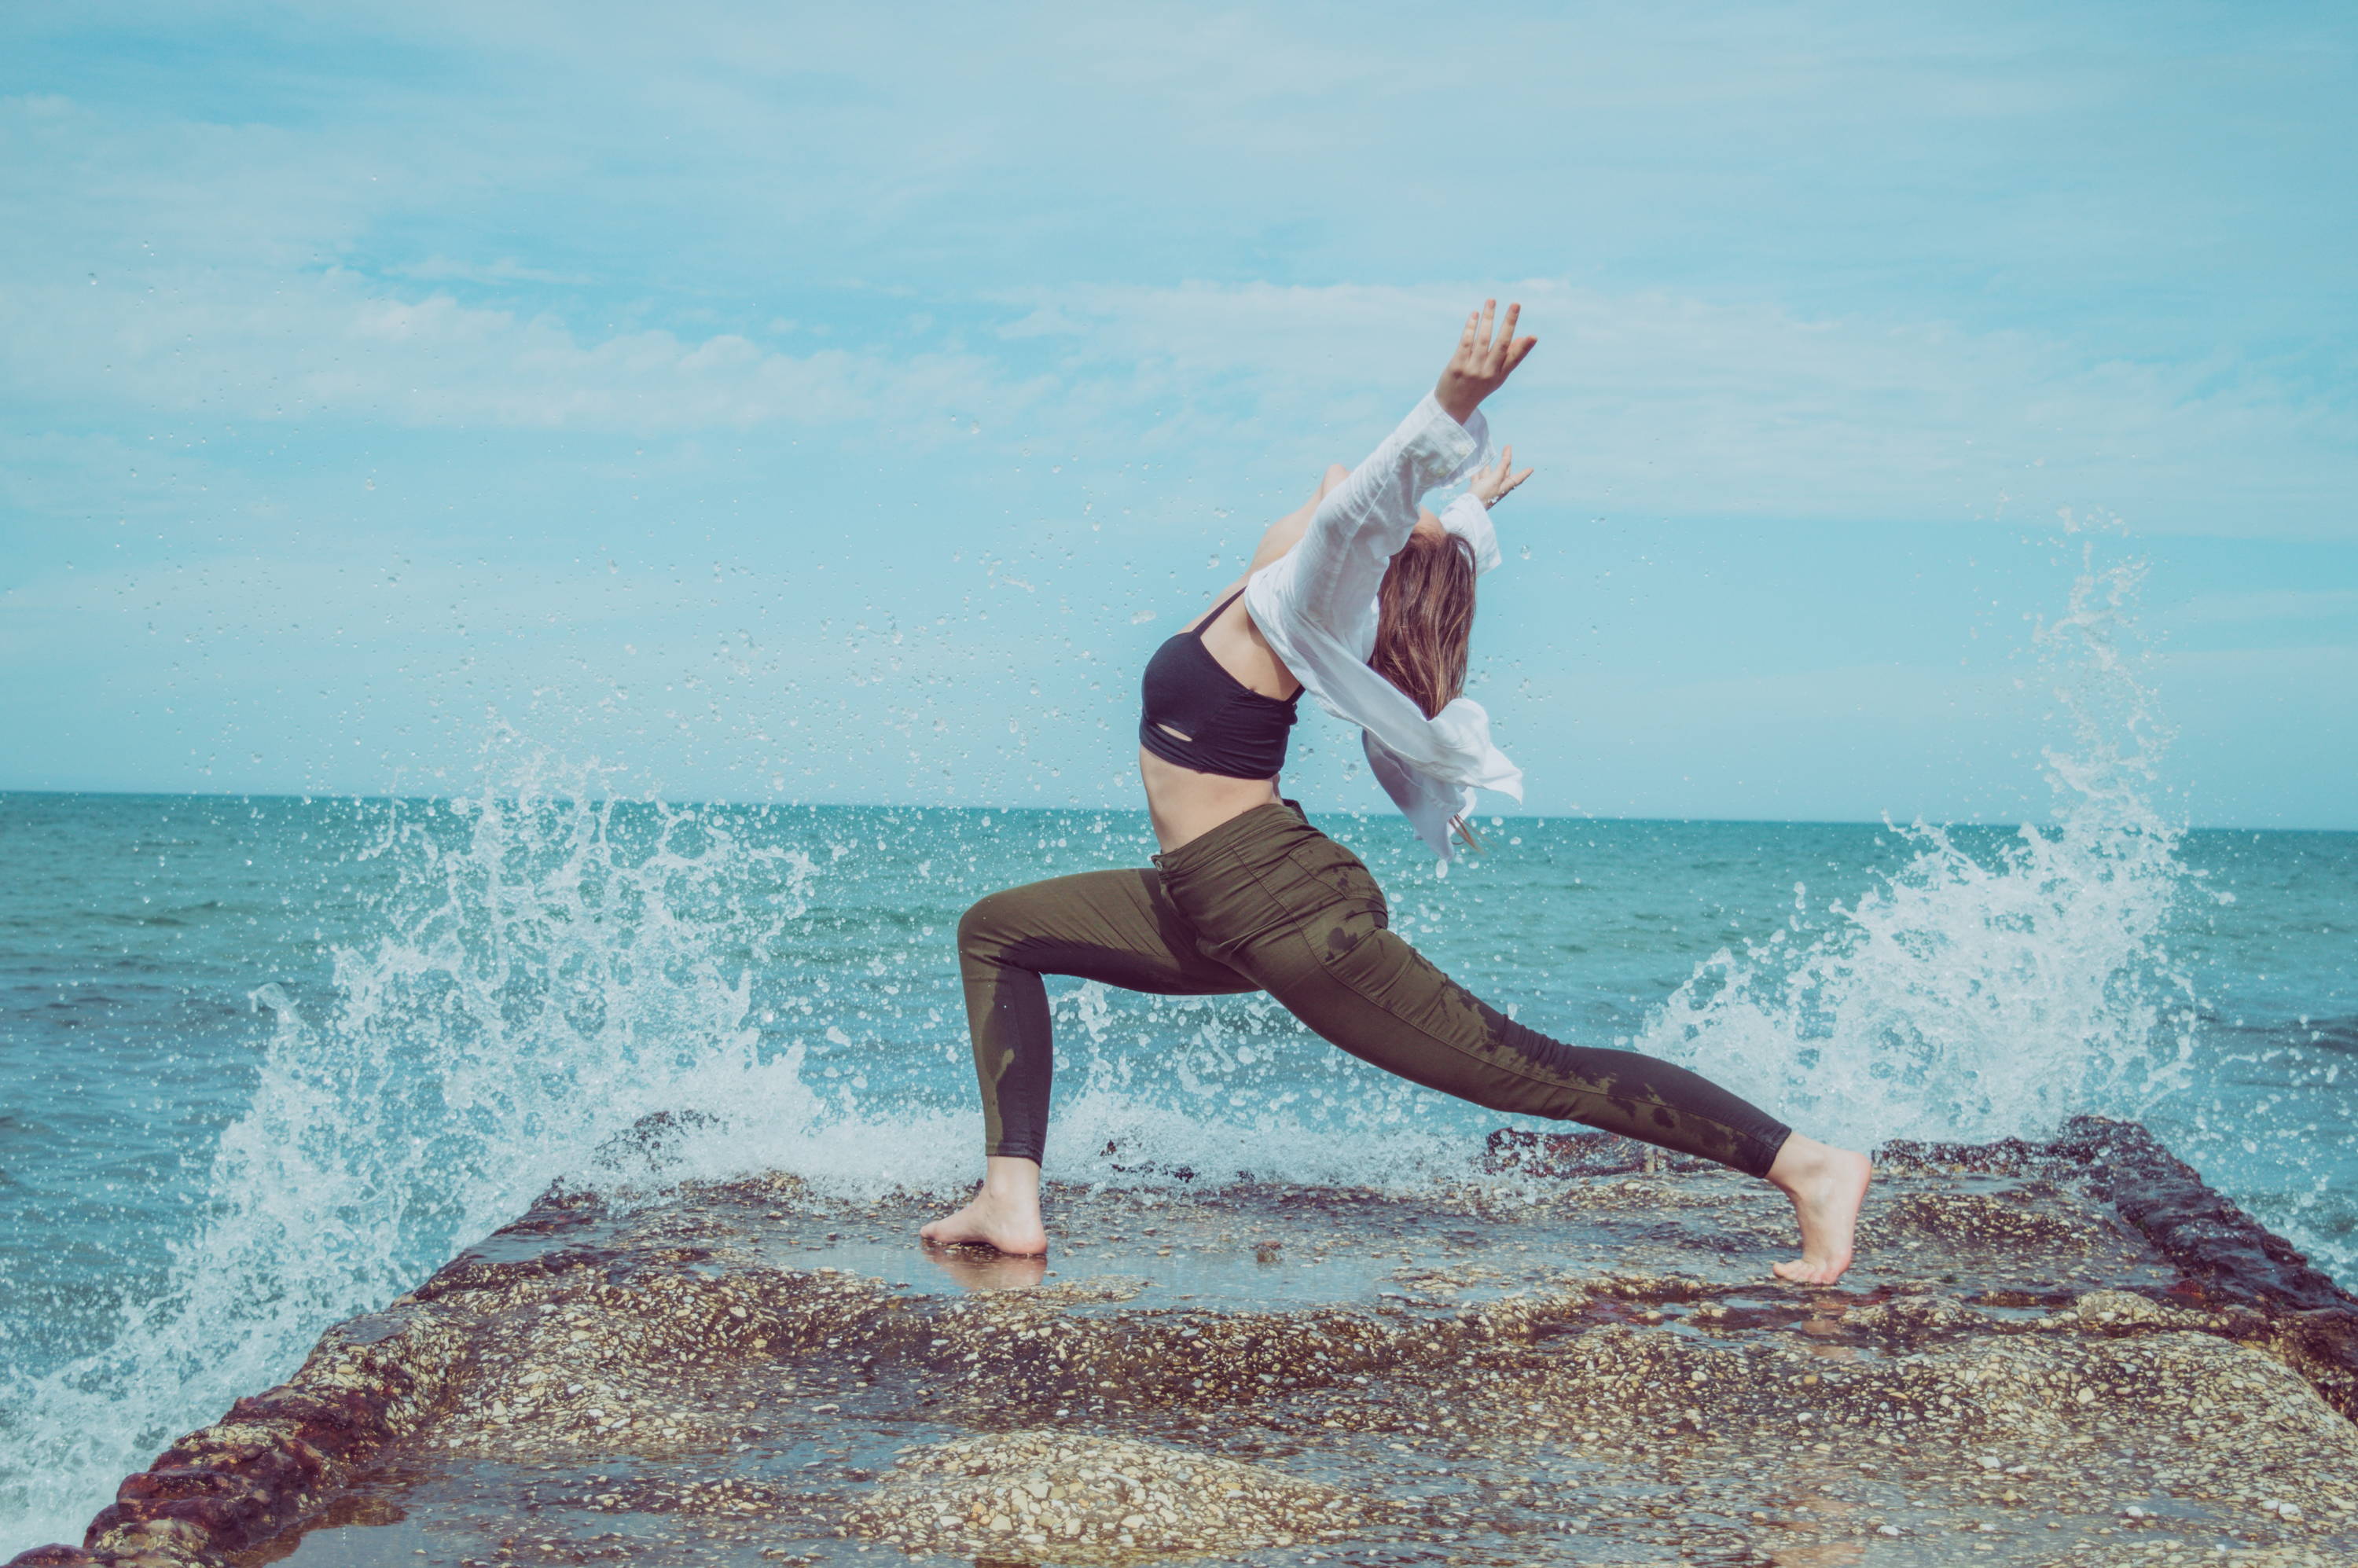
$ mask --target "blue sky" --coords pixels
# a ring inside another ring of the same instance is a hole
[[[2198,823],[2358,827],[2358,24],[2344,6],[1550,6],[962,7],[223,5],[11,6],[0,34],[0,789],[468,790],[533,745],[679,797],[1131,805],[1136,670],[1330,460],[1354,461],[1427,385],[1469,300],[1520,297],[1541,349],[1494,407],[1498,432],[1540,474],[1499,511],[1509,568],[1485,584],[1476,685],[1542,813],[1745,817],[2015,817],[2046,809],[2040,751],[2059,738],[2032,628],[2061,612],[2082,557],[2148,563],[2134,620],[2173,811]],[[1290,788],[1337,806],[1374,803],[1340,729],[1319,720]]]

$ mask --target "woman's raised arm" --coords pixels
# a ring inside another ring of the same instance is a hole
[[[1512,336],[1520,308],[1511,303],[1498,332],[1494,300],[1471,314],[1433,391],[1372,454],[1323,497],[1291,559],[1296,608],[1316,618],[1350,607],[1374,593],[1386,567],[1417,524],[1420,499],[1426,491],[1464,476],[1487,443],[1487,427],[1478,411],[1478,404],[1503,384],[1537,341]],[[1486,502],[1512,488],[1503,476]]]

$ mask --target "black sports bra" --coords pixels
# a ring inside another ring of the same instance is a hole
[[[1142,681],[1141,746],[1160,758],[1199,772],[1245,779],[1272,779],[1281,772],[1300,695],[1282,700],[1254,691],[1224,668],[1204,644],[1201,633],[1243,594],[1241,589],[1205,617],[1195,629],[1176,633],[1162,644],[1146,665]]]

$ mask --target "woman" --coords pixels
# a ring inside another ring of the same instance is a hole
[[[1314,503],[1269,529],[1246,576],[1205,618],[1163,643],[1145,669],[1139,761],[1159,844],[1154,869],[1062,877],[985,897],[960,922],[960,957],[986,1124],[986,1181],[971,1203],[921,1232],[929,1243],[982,1243],[1018,1256],[1045,1251],[1038,1194],[1053,1060],[1044,974],[1064,974],[1162,995],[1269,992],[1319,1035],[1402,1077],[1504,1111],[1575,1120],[1761,1175],[1790,1195],[1801,1224],[1802,1256],[1773,1270],[1790,1282],[1830,1284],[1846,1270],[1870,1167],[1864,1156],[1812,1141],[1692,1072],[1632,1052],[1567,1045],[1518,1024],[1455,986],[1388,928],[1384,898],[1357,858],[1312,827],[1276,784],[1301,692],[1361,727],[1373,771],[1416,828],[1444,860],[1476,785],[1520,795],[1520,774],[1489,741],[1486,714],[1462,693],[1476,574],[1498,560],[1487,510],[1529,476],[1510,472],[1511,448],[1495,467],[1477,467],[1487,428],[1477,410],[1536,344],[1515,337],[1516,304],[1494,338],[1492,300],[1469,319],[1435,389],[1357,470],[1331,469]],[[1422,493],[1472,474],[1470,490],[1437,519],[1418,505]]]

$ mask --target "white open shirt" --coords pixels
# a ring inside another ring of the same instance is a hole
[[[1247,610],[1271,649],[1325,711],[1361,727],[1364,750],[1376,777],[1421,837],[1444,862],[1451,857],[1449,820],[1474,809],[1474,787],[1497,790],[1521,800],[1522,773],[1491,743],[1486,709],[1462,696],[1428,719],[1417,703],[1366,664],[1378,633],[1379,587],[1389,563],[1413,531],[1422,494],[1463,478],[1479,463],[1487,443],[1487,424],[1478,411],[1462,427],[1429,394],[1379,448],[1320,503],[1302,540],[1289,553],[1251,575],[1244,593]],[[1485,505],[1467,493],[1442,513],[1442,525],[1471,545],[1478,575],[1501,559]]]

